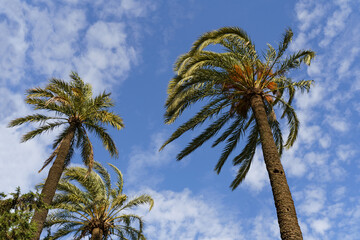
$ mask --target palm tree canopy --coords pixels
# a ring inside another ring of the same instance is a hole
[[[177,59],[174,69],[176,73],[175,77],[171,80],[168,86],[168,96],[166,103],[165,123],[171,124],[187,109],[192,105],[203,100],[207,100],[206,104],[189,120],[180,126],[163,145],[161,149],[188,131],[192,130],[201,125],[207,120],[212,120],[211,124],[199,135],[192,140],[177,156],[177,160],[180,160],[202,145],[206,141],[217,134],[221,129],[226,128],[213,143],[213,147],[225,141],[226,145],[215,168],[218,174],[225,162],[236,147],[241,138],[246,138],[246,143],[239,154],[233,158],[233,166],[239,166],[238,174],[230,186],[234,189],[243,181],[250,167],[257,146],[260,142],[258,128],[251,107],[250,100],[253,95],[260,95],[263,99],[269,122],[280,155],[284,147],[289,148],[294,144],[298,132],[299,122],[295,112],[291,105],[296,89],[309,91],[312,81],[303,81],[293,82],[287,75],[290,70],[300,67],[302,63],[309,65],[315,54],[312,50],[302,50],[284,56],[293,36],[291,29],[287,29],[282,40],[276,49],[269,44],[267,50],[260,54],[256,51],[253,43],[244,30],[236,27],[225,27],[220,29],[203,34],[193,45],[190,51]],[[284,143],[279,123],[275,116],[274,107],[278,107],[282,111],[281,118],[286,118],[290,130],[286,142]],[[226,50],[217,52],[205,49],[210,45],[221,46]]]
[[[132,208],[146,203],[150,205],[150,211],[153,206],[154,202],[150,196],[145,194],[129,200],[127,196],[123,193],[123,176],[119,169],[110,164],[117,176],[116,187],[112,187],[109,172],[102,166],[95,161],[94,170],[87,176],[85,176],[87,169],[80,167],[71,167],[65,170],[63,177],[58,185],[58,190],[53,201],[53,207],[56,211],[49,214],[46,224],[47,228],[55,225],[59,227],[49,239],[56,239],[70,234],[74,234],[74,239],[79,239],[91,235],[93,228],[100,228],[103,233],[103,240],[112,235],[117,236],[121,239],[133,239],[131,240],[145,239],[143,232],[143,222],[140,216],[128,213]],[[134,227],[134,222],[138,222],[138,228]]]
[[[104,146],[109,152],[111,156],[118,156],[118,151],[112,139],[106,130],[105,126],[110,125],[118,130],[124,127],[121,117],[108,110],[114,106],[109,93],[104,92],[93,98],[92,88],[90,84],[86,83],[73,71],[70,77],[72,81],[68,82],[54,78],[51,79],[49,84],[44,88],[37,87],[27,90],[26,102],[34,107],[35,110],[43,110],[53,113],[52,115],[38,113],[15,119],[9,123],[9,128],[31,122],[39,123],[39,127],[25,134],[22,138],[22,142],[27,141],[39,135],[50,131],[60,127],[65,126],[55,140],[53,144],[54,151],[49,158],[45,161],[44,165],[40,171],[50,163],[56,156],[62,141],[69,131],[75,131],[75,136],[71,144],[71,148],[67,157],[67,163],[69,162],[75,146],[81,149],[82,158],[85,164],[91,169],[93,164],[93,148],[86,131],[93,133],[100,138]]]

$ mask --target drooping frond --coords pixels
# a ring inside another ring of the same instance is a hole
[[[89,121],[87,121],[84,125],[84,127],[92,133],[95,133],[96,136],[100,138],[102,142],[105,149],[109,151],[110,155],[113,156],[118,157],[118,151],[114,142],[110,136],[107,132],[105,128],[93,123]]]
[[[242,152],[233,159],[233,165],[235,166],[240,165],[240,167],[236,176],[230,186],[234,191],[243,180],[244,180],[247,173],[249,169],[255,153],[257,145],[259,144],[259,133],[256,125],[255,124],[252,128],[251,132],[249,133],[246,146],[243,148]]]
[[[220,132],[221,127],[227,123],[230,117],[229,114],[225,113],[218,120],[213,123],[208,127],[197,137],[192,140],[185,149],[184,149],[176,156],[177,160],[180,160],[195,150],[199,147],[206,141],[216,134],[219,130]]]
[[[313,81],[293,81],[286,76],[289,71],[300,66],[304,63],[309,65],[315,56],[314,52],[310,50],[302,50],[286,56],[286,52],[294,34],[290,28],[286,30],[277,48],[275,48],[269,44],[267,50],[259,55],[246,32],[239,28],[225,27],[204,34],[195,42],[189,52],[182,55],[178,58],[174,65],[175,76],[170,80],[167,91],[168,95],[165,105],[166,111],[164,115],[166,124],[174,123],[176,119],[180,117],[185,110],[190,108],[193,104],[205,103],[195,115],[179,126],[160,148],[161,151],[166,145],[180,137],[186,132],[193,130],[207,121],[209,125],[203,132],[192,140],[177,156],[178,161],[189,154],[220,132],[221,128],[227,127],[227,129],[217,137],[212,146],[214,147],[225,141],[226,145],[214,170],[219,173],[225,162],[238,145],[238,141],[244,136],[248,136],[240,154],[234,158],[233,164],[240,167],[238,173],[231,186],[234,190],[243,180],[250,167],[257,146],[260,142],[258,129],[250,100],[256,95],[261,97],[276,146],[280,155],[284,147],[288,148],[294,144],[298,131],[299,123],[294,110],[291,106],[296,90],[308,91]],[[282,117],[287,117],[290,133],[284,145],[281,128],[275,114],[279,106],[282,111]],[[211,51],[207,48],[211,45],[223,47],[220,51]]]
[[[249,46],[253,45],[250,38],[245,31],[240,28],[236,27],[225,27],[217,30],[208,32],[202,35],[198,40],[194,42],[193,46],[189,53],[193,54],[196,52],[202,51],[205,48],[211,44],[214,45],[219,43],[225,39],[231,37],[235,37],[240,40],[245,42]]]
[[[238,124],[232,132],[228,135],[229,137],[227,141],[226,145],[217,163],[214,170],[219,174],[225,162],[228,158],[237,145],[240,138],[243,133],[244,135],[244,125],[242,124]]]

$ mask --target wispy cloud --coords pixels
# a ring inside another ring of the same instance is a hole
[[[21,136],[32,128],[28,126],[24,126],[20,128],[7,128],[9,121],[18,117],[18,113],[26,114],[30,114],[30,109],[25,104],[23,100],[23,96],[4,88],[0,88],[0,95],[2,96],[2,100],[0,103],[0,109],[4,109],[0,113],[0,130],[1,128],[0,141],[0,192],[10,192],[14,191],[16,187],[21,186],[23,193],[31,189],[43,179],[45,173],[37,174],[48,154],[47,150],[48,140],[48,136],[45,135],[35,141],[30,141],[26,143],[20,143]]]
[[[213,203],[206,198],[200,195],[195,195],[188,189],[179,192],[167,191],[162,191],[158,192],[150,189],[145,189],[140,192],[145,192],[153,197],[155,202],[154,207],[149,213],[146,207],[139,211],[139,214],[144,215],[145,224],[145,235],[150,239],[166,240],[171,239],[193,240],[197,239],[206,240],[216,240],[220,239],[227,240],[238,240],[245,239],[241,233],[242,228],[240,223],[235,221],[234,216],[229,212],[224,212],[224,206]]]
[[[0,0],[0,6],[7,6],[0,9],[0,29],[2,33],[0,40],[0,90],[2,97],[0,105],[0,139],[2,150],[0,154],[0,179],[3,183],[1,191],[12,191],[17,185],[28,189],[38,183],[45,174],[45,169],[41,175],[37,173],[49,151],[48,147],[52,142],[52,135],[46,135],[40,138],[33,139],[27,143],[20,143],[21,135],[32,129],[33,125],[11,129],[5,128],[10,120],[33,113],[23,101],[24,89],[44,84],[48,78],[55,77],[67,79],[71,70],[78,71],[80,76],[87,82],[92,83],[95,93],[114,86],[119,86],[126,78],[129,72],[138,62],[140,56],[137,44],[129,40],[139,34],[129,30],[129,23],[135,24],[138,19],[145,16],[149,11],[153,11],[154,7],[151,1],[143,2],[133,0],[87,1],[66,0],[60,3],[49,1],[24,1],[16,0],[12,1]],[[121,12],[114,12],[117,8]]]
[[[150,144],[147,149],[143,149],[137,146],[135,146],[130,154],[129,159],[129,165],[126,174],[127,180],[131,183],[141,182],[142,185],[149,186],[153,186],[162,181],[163,179],[163,175],[157,171],[160,168],[165,168],[174,160],[173,157],[178,151],[178,148],[172,143],[166,146],[165,150],[159,151],[159,150],[162,145],[165,141],[165,135],[162,133],[157,133],[152,135],[150,140]],[[146,182],[142,181],[147,178]]]
[[[8,5],[0,10],[2,17],[0,21],[0,28],[7,37],[0,39],[3,65],[1,63],[2,73],[1,78],[2,82],[18,83],[25,80],[25,73],[29,73],[34,76],[45,76],[43,81],[52,76],[64,78],[73,70],[78,71],[81,76],[94,85],[95,89],[102,90],[111,86],[120,84],[126,77],[132,66],[137,64],[139,56],[137,48],[129,39],[133,35],[131,31],[126,31],[129,26],[127,20],[139,18],[145,16],[147,12],[154,9],[149,2],[143,4],[138,1],[129,0],[117,1],[99,1],[94,3],[95,9],[83,6],[79,1],[69,1],[59,6],[52,2],[45,1],[40,3],[32,2],[25,2],[16,0],[9,3],[3,1],[2,5]],[[97,18],[89,17],[94,14]],[[122,11],[117,11],[115,16],[116,8]]]

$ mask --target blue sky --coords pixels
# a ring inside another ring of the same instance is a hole
[[[188,112],[172,126],[162,124],[167,84],[173,75],[172,66],[178,56],[188,51],[194,41],[205,32],[225,26],[237,26],[246,30],[255,43],[258,50],[265,49],[267,43],[276,44],[288,26],[295,31],[291,51],[309,48],[317,52],[317,57],[310,67],[305,67],[290,75],[296,80],[315,79],[315,85],[309,94],[297,95],[294,104],[301,122],[299,137],[293,148],[285,153],[282,158],[305,239],[357,239],[360,234],[359,152],[358,148],[360,107],[359,99],[360,79],[360,5],[358,0],[239,1],[151,0],[84,0],[44,1],[0,0],[0,183],[0,191],[9,192],[20,186],[24,192],[31,189],[46,176],[48,169],[40,174],[36,173],[51,151],[49,146],[55,134],[49,134],[25,143],[20,143],[21,135],[32,129],[31,125],[15,129],[5,128],[9,121],[33,112],[24,102],[24,90],[36,86],[44,86],[51,77],[67,79],[71,70],[77,71],[84,80],[92,84],[95,92],[110,91],[116,104],[115,110],[124,120],[126,127],[118,132],[110,131],[120,151],[119,159],[112,159],[94,138],[96,161],[114,163],[125,174],[125,190],[130,196],[146,192],[155,198],[155,207],[149,214],[143,209],[136,210],[145,218],[147,239],[162,240],[168,239],[201,240],[279,239],[279,231],[269,182],[260,150],[256,155],[247,178],[239,188],[233,192],[228,188],[236,172],[228,162],[218,176],[213,170],[222,148],[211,149],[209,143],[180,162],[175,162],[175,156],[196,133],[188,133],[158,153],[159,147],[172,132],[193,113]],[[73,163],[81,164],[77,155]]]

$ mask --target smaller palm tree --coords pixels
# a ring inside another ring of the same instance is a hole
[[[46,161],[40,171],[53,162],[41,193],[44,204],[50,205],[56,191],[56,188],[64,169],[69,163],[76,148],[80,149],[83,162],[88,166],[88,172],[90,172],[94,163],[93,154],[93,146],[88,135],[89,131],[101,140],[106,150],[108,150],[111,156],[118,157],[118,151],[113,140],[107,131],[106,126],[110,125],[118,130],[122,129],[124,126],[122,118],[109,109],[114,106],[109,93],[104,92],[94,97],[91,85],[85,82],[79,77],[77,73],[72,72],[70,82],[54,78],[50,79],[49,83],[43,88],[38,87],[27,90],[26,103],[31,104],[38,113],[15,119],[9,123],[9,127],[13,127],[28,123],[40,123],[40,126],[24,135],[21,142],[25,142],[44,133],[50,132],[57,128],[62,128],[60,132],[55,139],[53,146],[54,151]],[[49,210],[40,208],[35,210],[32,220],[37,226],[37,231],[33,240],[39,240],[44,224]]]
[[[116,236],[123,240],[129,239],[134,240],[145,240],[143,233],[143,223],[142,218],[134,214],[130,214],[128,210],[136,206],[146,203],[150,205],[150,211],[153,206],[154,202],[150,196],[145,194],[130,200],[123,192],[123,176],[119,169],[109,163],[117,175],[116,187],[112,188],[110,175],[106,169],[95,161],[94,170],[86,177],[87,169],[82,167],[71,167],[65,170],[62,178],[58,185],[56,194],[53,201],[53,207],[56,211],[49,214],[45,226],[48,227],[56,226],[58,227],[55,233],[49,235],[46,239],[57,239],[72,233],[74,239],[81,239],[87,236],[91,236],[91,239],[107,239]],[[138,229],[133,225],[138,222]]]

